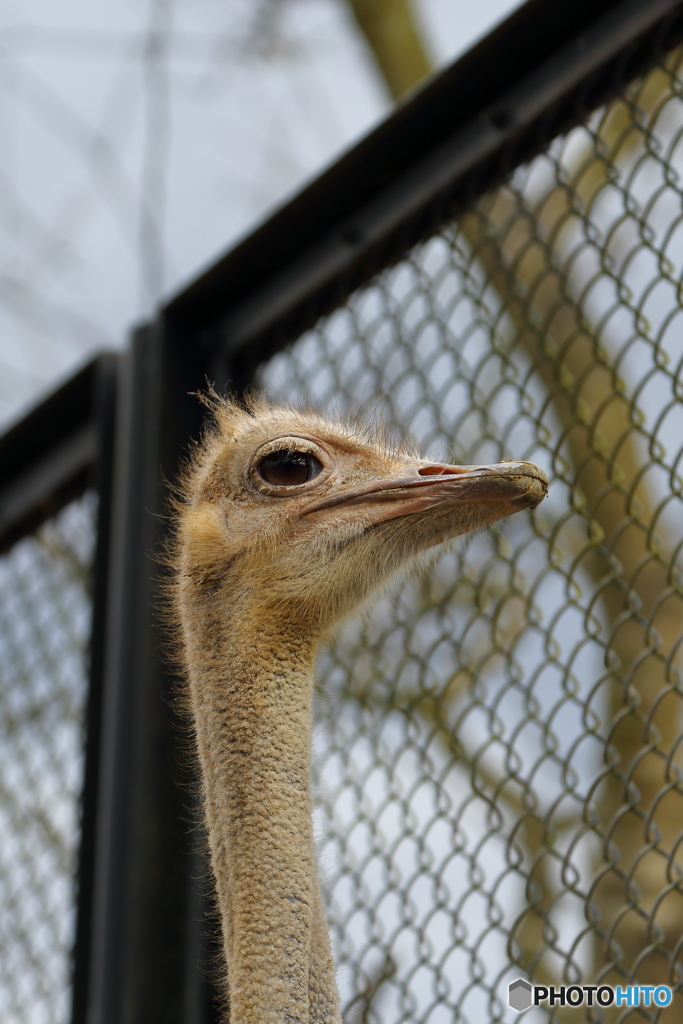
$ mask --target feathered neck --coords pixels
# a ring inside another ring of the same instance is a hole
[[[310,764],[313,669],[317,639],[282,615],[265,617],[237,607],[233,597],[187,581],[181,588],[180,607],[192,708],[201,770],[212,864],[221,914],[228,973],[231,1024],[341,1024],[333,965],[314,855],[311,813]]]

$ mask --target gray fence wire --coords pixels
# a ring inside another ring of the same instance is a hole
[[[79,801],[82,785],[83,755],[83,724],[87,674],[86,650],[90,632],[90,568],[93,550],[95,500],[88,493],[0,558],[0,835],[0,1017],[8,1024],[67,1024],[70,1011],[71,952],[75,923],[75,863],[79,833]]]
[[[671,1007],[531,1009],[527,1020],[681,1021],[683,1013],[683,786],[683,362],[681,288],[683,269],[683,61],[679,50],[531,162],[350,299],[259,371],[257,383],[276,397],[362,412],[376,405],[399,430],[407,428],[435,455],[469,463],[528,458],[546,468],[551,478],[550,498],[538,509],[465,541],[376,607],[366,625],[350,627],[322,662],[317,743],[320,847],[348,1021],[360,1024],[468,1024],[518,1019],[507,1003],[507,984],[520,976],[542,983],[669,984],[677,990]]]

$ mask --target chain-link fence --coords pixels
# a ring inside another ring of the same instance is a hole
[[[683,263],[683,60],[678,50],[535,159],[376,279],[259,371],[258,383],[276,397],[359,411],[377,405],[391,424],[411,430],[432,454],[466,464],[521,458],[539,463],[551,477],[550,497],[540,508],[468,539],[377,607],[365,625],[348,629],[321,666],[318,742],[318,823],[347,1021],[368,1024],[479,1022],[517,1019],[507,1003],[507,984],[522,975],[544,984],[680,985],[683,978],[683,689],[683,311],[680,304]],[[530,1020],[681,1020],[683,997],[678,990],[667,1010],[655,1006],[531,1009]]]
[[[6,1024],[62,1024],[70,1018],[71,953],[75,926],[75,865],[79,835],[79,801],[82,788],[84,707],[87,687],[86,650],[90,634],[91,601],[89,592],[94,539],[95,501],[88,493],[43,525],[36,534],[17,543],[0,561],[0,851],[0,1015]]]

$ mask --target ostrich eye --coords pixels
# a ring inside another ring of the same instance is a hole
[[[265,456],[258,465],[258,473],[265,482],[274,486],[295,486],[308,482],[317,476],[323,468],[321,463],[312,453],[288,449],[281,449]]]

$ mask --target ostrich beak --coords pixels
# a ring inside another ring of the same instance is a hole
[[[534,508],[547,496],[548,478],[540,468],[529,462],[508,461],[499,464],[474,466],[458,466],[434,464],[418,465],[399,476],[370,482],[343,490],[304,507],[301,514],[310,515],[340,506],[373,506],[373,521],[379,522],[415,513],[437,505],[468,505],[489,503],[501,506],[498,518],[526,508]]]

